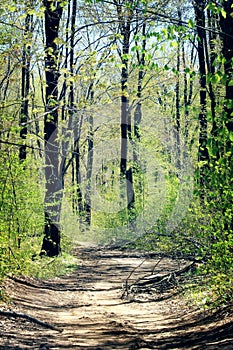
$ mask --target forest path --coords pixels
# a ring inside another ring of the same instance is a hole
[[[155,268],[164,273],[177,269],[173,260],[165,258],[156,266],[158,259],[147,257],[136,251],[123,251],[116,249],[106,249],[96,246],[82,245],[75,251],[80,260],[79,266],[72,274],[46,281],[28,280],[24,283],[10,279],[6,281],[6,289],[12,300],[11,309],[26,314],[53,325],[62,330],[61,332],[43,327],[28,320],[20,318],[11,318],[0,316],[0,349],[38,349],[43,350],[54,349],[93,349],[97,350],[130,349],[198,349],[202,350],[233,349],[233,335],[232,319],[215,320],[213,315],[202,320],[197,312],[189,310],[182,300],[176,296],[170,296],[157,298],[142,296],[138,301],[122,298],[122,285],[133,270],[138,267],[131,276],[130,281],[149,273]]]

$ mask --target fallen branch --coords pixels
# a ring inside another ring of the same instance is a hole
[[[130,273],[126,280],[125,285],[125,291],[127,296],[128,296],[129,288],[129,283],[128,285],[129,280],[132,275],[136,270],[137,269],[142,266],[142,265],[146,260],[147,259],[143,259],[140,263],[140,264],[135,267]]]
[[[26,314],[18,312],[11,311],[7,311],[0,309],[0,315],[5,317],[22,318],[39,325],[45,328],[46,328],[60,332],[62,332],[62,329],[61,329],[46,322],[41,321],[36,318]]]
[[[193,263],[189,265],[180,270],[178,270],[165,274],[159,274],[146,276],[141,279],[140,279],[134,283],[137,284],[135,285],[142,286],[157,283],[162,281],[167,278],[168,278],[173,274],[177,277],[189,271],[194,265],[194,263]]]
[[[129,287],[128,280],[125,285],[125,289],[123,294],[122,297],[127,296],[127,298],[130,293],[138,293],[153,290],[155,289],[161,292],[170,288],[178,284],[178,278],[176,277],[179,277],[184,274],[193,269],[195,265],[195,262],[194,262],[190,264],[181,269],[164,274],[164,273],[154,275],[154,274],[140,278],[136,281],[130,286]]]

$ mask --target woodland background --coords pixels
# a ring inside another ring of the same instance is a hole
[[[209,1],[202,0],[184,1],[114,0],[106,1],[58,0],[3,0],[0,5],[0,252],[0,277],[13,273],[42,275],[46,271],[47,260],[60,255],[68,259],[71,246],[81,240],[89,239],[103,243],[116,240],[131,242],[134,247],[194,258],[199,262],[199,273],[204,276],[198,288],[204,291],[206,305],[210,300],[216,303],[229,301],[232,295],[233,215],[232,211],[233,92],[233,8],[231,0]],[[50,265],[50,273],[56,271],[60,265],[58,256]]]

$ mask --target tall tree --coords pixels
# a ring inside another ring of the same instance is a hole
[[[199,160],[201,165],[200,170],[200,184],[202,188],[204,188],[205,180],[205,171],[207,167],[208,158],[207,139],[207,88],[206,67],[205,44],[206,40],[205,21],[205,12],[206,0],[193,0],[196,24],[196,30],[198,35],[197,46],[198,55],[199,61],[199,70],[200,90],[199,95],[200,101],[199,124],[199,147],[198,152]]]
[[[232,113],[233,109],[233,84],[232,80],[233,72],[233,8],[232,1],[228,0],[222,1],[223,11],[220,16],[220,23],[222,30],[222,52],[225,59],[224,64],[224,68],[226,76],[226,86],[225,90],[226,104],[225,113],[226,111],[226,126],[230,134],[233,132],[233,117]],[[230,149],[230,143],[227,148]]]
[[[127,169],[128,151],[128,138],[130,133],[132,129],[131,122],[131,116],[129,112],[128,84],[129,70],[130,37],[132,28],[131,28],[133,16],[133,3],[131,0],[129,3],[125,2],[122,4],[119,0],[114,0],[114,4],[116,5],[120,33],[122,37],[122,47],[120,51],[121,65],[121,117],[121,139],[120,162],[120,172],[121,180],[127,180],[126,184],[127,203],[129,208],[131,202],[134,197],[133,184],[133,178],[132,169]]]
[[[46,110],[44,122],[45,156],[45,174],[46,190],[44,203],[45,207],[45,226],[44,233],[45,235],[43,240],[41,254],[45,253],[49,256],[57,256],[60,252],[60,218],[61,210],[62,188],[62,182],[61,175],[59,171],[59,151],[58,128],[58,82],[59,78],[58,63],[59,50],[58,49],[57,41],[59,33],[59,27],[63,10],[63,5],[61,1],[54,1],[44,0],[43,2],[45,9],[45,34],[46,38],[45,45],[45,66],[46,88]]]
[[[21,85],[21,98],[22,96],[21,111],[20,124],[21,126],[20,135],[23,140],[25,140],[27,135],[27,124],[29,116],[29,100],[30,78],[30,59],[31,61],[30,45],[32,29],[32,15],[27,13],[25,20],[25,26],[23,38],[22,66]],[[19,152],[19,156],[20,160],[26,160],[26,145],[21,145]]]
[[[226,215],[227,212],[232,212],[233,199],[232,198],[233,174],[233,166],[232,168],[233,160],[233,77],[233,8],[232,1],[226,0],[222,1],[222,5],[223,11],[221,11],[220,19],[220,23],[222,30],[222,51],[224,59],[225,83],[225,99],[223,119],[224,125],[227,130],[227,134],[225,138],[223,135],[224,150],[225,152],[223,157],[225,160],[224,165],[223,177],[225,184],[225,191],[221,191],[221,196],[225,198],[225,203],[224,214],[226,218],[225,223],[225,228],[228,233],[230,241],[230,233],[233,229],[233,224],[232,215]]]

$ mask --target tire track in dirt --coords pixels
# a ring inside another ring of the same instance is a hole
[[[132,251],[122,251],[115,249],[105,249],[95,246],[82,245],[75,251],[80,260],[80,264],[72,274],[47,281],[27,280],[28,283],[21,283],[10,280],[6,280],[6,289],[12,300],[11,308],[16,311],[22,312],[55,326],[62,330],[61,332],[44,328],[26,320],[17,318],[13,319],[4,317],[0,318],[0,349],[39,349],[43,350],[74,349],[93,349],[98,350],[127,349],[131,350],[136,349],[232,349],[231,345],[232,323],[222,321],[218,326],[218,336],[216,336],[216,324],[210,322],[206,324],[200,321],[197,314],[185,307],[183,300],[175,296],[160,301],[142,296],[138,303],[132,300],[122,299],[122,285],[132,270],[136,268],[145,258],[143,253]],[[147,258],[131,277],[136,279],[152,271],[156,263],[156,258]],[[158,266],[158,271],[164,273],[175,270],[177,266],[172,259],[164,258]]]

